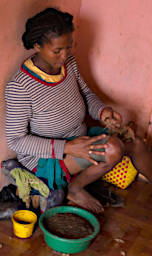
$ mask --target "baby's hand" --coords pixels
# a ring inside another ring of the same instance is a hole
[[[111,107],[107,107],[103,109],[101,116],[101,120],[104,125],[108,128],[112,130],[116,128],[120,128],[122,123],[122,118],[120,114],[112,109]]]

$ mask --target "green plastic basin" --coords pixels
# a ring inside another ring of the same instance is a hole
[[[44,234],[44,238],[47,245],[58,252],[70,254],[77,253],[81,252],[88,248],[91,242],[96,236],[99,232],[100,228],[100,225],[97,219],[94,215],[87,211],[76,207],[70,206],[59,206],[50,209],[44,212],[40,217],[39,221],[39,225]],[[44,218],[48,218],[56,214],[57,213],[71,213],[76,214],[86,219],[93,226],[94,230],[92,234],[84,238],[76,239],[72,239],[62,238],[55,235],[51,233],[46,230],[43,224],[43,220]]]

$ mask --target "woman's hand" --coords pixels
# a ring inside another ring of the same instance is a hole
[[[110,129],[120,128],[122,123],[122,118],[120,114],[112,109],[111,107],[107,107],[103,109],[101,116],[101,120],[102,124],[109,128]]]
[[[98,151],[94,151],[100,149],[105,149],[107,148],[107,144],[101,144],[93,145],[94,142],[97,141],[104,139],[107,136],[104,134],[101,135],[97,136],[90,138],[92,137],[87,136],[83,136],[75,139],[71,141],[67,141],[65,147],[64,153],[67,154],[73,155],[73,156],[86,159],[90,161],[93,164],[98,165],[98,162],[94,160],[90,157],[91,154],[98,155],[105,155],[105,152]]]

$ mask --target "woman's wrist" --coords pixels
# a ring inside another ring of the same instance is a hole
[[[100,116],[100,120],[103,121],[102,116],[105,111],[113,111],[112,107],[108,106],[105,106],[101,111]]]

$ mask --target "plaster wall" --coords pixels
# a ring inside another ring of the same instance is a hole
[[[132,119],[137,122],[139,134],[144,135],[147,130],[151,137],[152,129],[148,125],[149,119],[152,119],[151,115],[152,107],[152,21],[152,1],[150,0],[143,1],[139,0],[129,0],[125,1],[119,0],[93,0],[95,1],[82,0],[79,19],[79,26],[77,38],[77,57],[79,64],[80,70],[88,84],[94,91],[98,93],[99,97],[109,104],[111,105],[123,115],[124,123]]]

